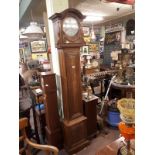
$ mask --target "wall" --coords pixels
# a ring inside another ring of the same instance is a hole
[[[102,26],[104,27],[111,24],[112,25],[118,23],[122,23],[123,25],[123,29],[121,33],[121,43],[126,43],[127,39],[126,41],[126,29],[125,31],[126,24],[129,19],[135,19],[135,13],[132,13],[132,14],[125,16],[109,21],[105,22]],[[112,60],[110,55],[112,51],[116,50],[120,50],[121,49],[121,45],[117,45],[119,44],[115,45],[109,45],[104,47],[104,55],[103,64],[109,67],[110,67]],[[103,30],[105,34],[104,28],[102,28],[102,32]]]
[[[60,70],[59,61],[58,52],[56,48],[55,47],[55,41],[53,28],[53,24],[51,20],[49,20],[49,16],[50,18],[54,13],[58,13],[68,8],[68,0],[46,0],[47,14],[48,20],[49,36],[50,43],[51,47],[51,55],[52,61],[53,71],[56,75],[57,92],[58,102],[59,109],[59,113],[62,117],[63,119],[63,101],[62,96],[61,79]]]

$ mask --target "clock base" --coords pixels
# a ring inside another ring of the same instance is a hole
[[[60,149],[64,148],[63,147],[63,143],[62,134],[61,128],[58,128],[52,131],[46,126],[45,128],[47,140],[47,144],[55,146],[59,148]]]
[[[86,128],[87,118],[85,116],[81,116],[73,120],[69,121],[64,121],[63,124],[64,140],[64,146],[66,150],[69,154],[73,154],[77,152],[87,146],[90,142],[87,138],[87,126]]]

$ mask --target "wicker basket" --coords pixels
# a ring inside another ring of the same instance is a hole
[[[127,98],[123,98],[117,101],[117,106],[120,111],[120,112],[124,119],[125,117],[126,119],[127,123],[129,119],[130,121],[133,120],[134,122],[135,116],[135,101],[136,100]]]

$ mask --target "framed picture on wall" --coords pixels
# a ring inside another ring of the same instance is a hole
[[[105,45],[114,45],[122,43],[121,42],[121,31],[116,32],[106,33],[105,38]]]
[[[100,41],[99,43],[101,48],[101,45],[103,48],[104,44],[104,41]]]
[[[99,50],[98,45],[99,44],[94,43],[89,45],[89,50],[93,52],[97,52]]]
[[[85,54],[89,54],[89,47],[87,46],[83,46],[82,49],[82,53]]]
[[[89,27],[82,27],[83,32],[84,36],[89,36],[90,32],[90,31]]]
[[[24,48],[19,48],[19,58],[21,62],[24,62],[25,60],[24,52]]]
[[[19,51],[20,58],[22,58],[24,54],[24,48],[20,48]]]
[[[85,37],[84,36],[84,40],[86,44],[89,44],[91,41],[91,37],[89,36]]]
[[[47,45],[46,40],[37,40],[39,41],[34,41],[30,42],[31,52],[33,53],[42,52],[46,52],[47,50]]]

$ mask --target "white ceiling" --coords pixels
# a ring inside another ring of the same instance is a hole
[[[81,0],[79,1],[81,2],[74,7],[79,10],[85,15],[91,15],[95,14],[96,15],[103,16],[104,20],[100,22],[105,22],[114,18],[127,15],[133,13],[134,11],[134,7],[131,5],[117,3],[109,2],[105,2],[98,0]]]
[[[84,15],[89,14],[91,14],[100,15],[104,17],[103,21],[100,21],[101,24],[109,20],[111,20],[118,17],[123,16],[130,14],[134,12],[134,10],[133,6],[125,4],[116,3],[110,2],[106,2],[106,0],[69,0],[70,7],[76,8],[77,9],[83,13]],[[30,17],[30,11],[33,10],[33,15],[36,20],[37,18],[37,22],[39,23],[43,23],[43,11],[47,11],[46,10],[45,0],[41,0],[41,3],[37,3],[40,1],[36,0],[33,0],[31,6],[29,6],[26,12],[23,17],[20,21],[19,25],[21,26],[19,27],[28,26],[30,21],[32,20]],[[95,24],[96,23],[94,21],[93,24]],[[89,24],[88,22],[85,24]],[[96,24],[99,23],[97,21]],[[119,9],[119,10],[117,9],[118,7]]]

